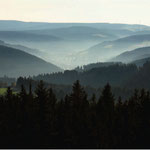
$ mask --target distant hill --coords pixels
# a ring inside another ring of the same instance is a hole
[[[116,64],[108,66],[100,67],[91,69],[87,71],[79,72],[74,70],[68,71],[70,70],[67,70],[62,73],[58,73],[42,75],[35,76],[33,79],[36,80],[42,80],[48,83],[59,84],[66,85],[70,85],[74,83],[74,81],[78,80],[85,86],[97,88],[103,87],[106,83],[110,83],[112,87],[121,87],[125,89],[129,89],[142,88],[150,89],[150,62],[147,61],[147,62],[142,65],[144,66],[138,67],[133,63],[131,64]],[[146,60],[150,60],[150,57],[149,59]]]
[[[79,72],[82,72],[90,70],[95,68],[106,67],[117,64],[121,64],[119,65],[123,64],[119,62],[100,62],[96,63],[92,63],[87,65],[79,66],[74,69],[75,70]]]
[[[150,41],[150,34],[140,34],[138,35],[134,35],[119,39],[114,42],[117,43],[138,43],[141,42],[139,43],[143,42]]]
[[[102,87],[108,82],[113,86],[118,86],[122,85],[138,71],[137,66],[133,64],[127,64],[129,65],[121,64],[113,64],[115,65],[106,66],[95,68],[93,68],[89,70],[81,72],[79,72],[75,70],[66,70],[62,73],[58,73],[42,75],[35,76],[33,79],[36,80],[42,80],[48,83],[56,84],[69,85],[73,84],[75,80],[80,80],[81,83],[85,86],[89,86],[99,88],[97,87]]]
[[[0,40],[0,45],[13,48],[21,50],[34,55],[39,56],[43,55],[43,54],[40,50],[36,49],[28,48],[28,47],[16,44],[10,44]]]
[[[16,48],[27,52],[30,50],[25,48],[26,47],[32,48],[32,53],[29,53],[40,57],[44,59],[60,66],[64,68],[68,68],[69,69],[78,66],[91,63],[102,62],[109,61],[107,60],[126,51],[145,46],[150,46],[149,41],[145,41],[129,42],[130,38],[127,43],[125,37],[129,37],[132,35],[135,38],[133,35],[139,32],[144,31],[150,31],[150,26],[140,25],[119,24],[105,23],[55,23],[33,22],[26,22],[7,20],[0,20],[0,39],[12,44],[15,44],[14,48]],[[34,49],[38,49],[42,51],[34,52]],[[24,48],[21,45],[25,46]],[[143,37],[140,38],[143,39]],[[148,37],[145,38],[148,39]]]
[[[133,31],[133,35],[137,35],[150,34],[150,30],[142,30],[134,32]]]
[[[130,51],[134,49],[142,47],[146,47],[150,46],[150,34],[145,34],[147,35],[134,35],[126,37],[111,41],[106,41],[93,46],[86,50],[82,51],[78,53],[73,57],[76,57],[76,61],[80,62],[85,64],[90,63],[98,62],[103,61],[107,61],[111,58],[115,57],[115,56],[127,51]]]
[[[150,62],[150,54],[148,58],[141,59],[131,62],[131,63],[135,64],[139,67],[143,66],[143,64],[147,63],[145,62]]]
[[[64,28],[74,26],[87,26],[95,28],[108,29],[114,30],[123,29],[135,31],[146,30],[150,29],[149,28],[149,26],[135,24],[135,25],[124,24],[120,24],[104,23],[56,23],[40,22],[27,22],[11,20],[0,20],[0,30],[6,31],[10,30],[14,31],[21,30],[34,30],[49,29],[60,28]]]
[[[70,27],[54,29],[36,30],[32,30],[27,32],[38,34],[51,35],[63,38],[70,40],[99,40],[99,41],[103,40],[103,41],[107,39],[108,40],[116,39],[118,37],[113,33],[111,33],[106,30],[102,30],[97,28],[85,26],[74,26]]]
[[[25,52],[21,51],[17,49],[12,48],[0,45],[0,76],[2,76],[6,75],[12,77],[35,75],[42,73],[50,73],[55,72],[62,71],[62,69],[56,66],[41,59],[35,56],[29,54]]]
[[[150,44],[150,34],[147,34],[143,35],[134,35],[122,38],[112,41],[107,41],[96,45],[92,47],[87,50],[89,52],[98,52],[96,53],[106,52],[106,53],[111,51],[112,50],[119,52],[124,51],[130,48],[134,47],[138,47],[140,45],[145,44],[142,42],[149,42]]]
[[[126,87],[133,88],[139,88],[139,89],[141,88],[150,89],[150,83],[149,85],[150,81],[150,62],[145,62],[147,63],[144,63],[142,67],[140,67],[137,73],[129,79],[127,79],[129,80],[125,83]],[[138,61],[135,63],[140,64],[140,62],[141,62],[144,60],[140,61],[142,60]],[[149,58],[146,59],[149,60]]]
[[[140,48],[130,51],[125,52],[117,56],[110,60],[111,61],[117,61],[118,63],[118,61],[122,62],[127,63],[137,60],[145,58],[150,57],[150,47],[144,47]]]
[[[21,31],[0,31],[0,39],[5,41],[20,42],[20,41],[25,42],[46,42],[55,41],[59,41],[62,40],[58,37],[50,35],[39,35],[31,33],[29,33]]]

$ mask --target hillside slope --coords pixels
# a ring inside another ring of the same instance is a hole
[[[117,56],[110,60],[113,61],[120,61],[126,63],[127,63],[137,60],[146,58],[150,56],[150,47],[144,47],[140,48],[130,51],[125,52]]]
[[[37,57],[29,54],[25,52],[19,50],[4,46],[0,45],[0,76],[4,76],[5,75],[13,77],[22,76],[36,75],[42,73],[50,73],[54,72],[63,71],[60,68]]]
[[[59,41],[63,39],[60,38],[55,36],[49,35],[40,35],[39,33],[39,35],[31,33],[29,33],[22,31],[0,31],[0,39],[3,40],[7,41],[16,42],[16,41],[18,42],[22,41],[23,42],[44,42]]]
[[[132,62],[130,62],[135,64],[139,67],[140,67],[144,65],[145,63],[150,62],[150,54],[148,58],[140,59]]]
[[[145,34],[147,35],[134,35],[126,37],[111,41],[106,41],[98,44],[91,47],[86,50],[80,52],[75,55],[77,56],[73,56],[77,59],[75,60],[82,63],[82,64],[93,63],[103,61],[107,61],[116,56],[124,52],[133,50],[134,49],[142,47],[146,47],[150,46],[150,34]]]
[[[37,30],[32,30],[27,32],[37,34],[43,35],[41,34],[46,35],[51,35],[59,37],[64,39],[64,38],[68,40],[84,40],[82,41],[91,40],[95,40],[99,41],[110,40],[117,39],[117,36],[115,34],[111,33],[110,34],[107,30],[103,30],[91,27],[85,26],[71,26],[73,27],[63,28],[53,29]]]

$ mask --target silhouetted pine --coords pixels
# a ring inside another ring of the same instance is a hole
[[[120,97],[116,100],[111,90],[111,87],[108,83],[104,88],[98,100],[95,95],[88,99],[84,87],[81,86],[79,81],[76,81],[73,85],[72,92],[60,100],[57,99],[52,88],[46,88],[44,83],[40,81],[34,93],[30,83],[26,89],[24,85],[21,86],[21,91],[17,94],[13,94],[12,90],[9,86],[5,95],[0,95],[0,148],[150,148],[149,140],[150,136],[150,118],[149,120],[150,112],[150,93],[144,89],[140,90],[135,90],[132,96],[127,101]],[[27,89],[29,89],[27,93]]]
[[[114,125],[114,100],[115,100],[113,95],[111,91],[111,88],[109,84],[107,84],[104,88],[103,92],[102,90],[102,95],[101,95],[99,100],[98,103],[98,125],[99,123],[98,129],[100,144],[99,143],[99,148],[104,148],[102,147],[108,148],[112,147],[114,143],[113,141]]]

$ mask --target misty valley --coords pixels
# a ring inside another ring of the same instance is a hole
[[[150,40],[150,26],[138,24],[96,23],[55,23],[33,22],[27,22],[7,20],[0,20],[0,148],[150,148],[149,140],[150,136]]]

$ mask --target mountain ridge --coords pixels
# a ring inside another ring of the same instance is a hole
[[[12,77],[23,76],[36,75],[42,73],[49,73],[63,71],[62,69],[52,64],[45,61],[38,57],[27,53],[20,50],[9,47],[4,46],[0,45],[0,67],[1,73],[0,71],[0,76],[2,76],[6,75]]]

